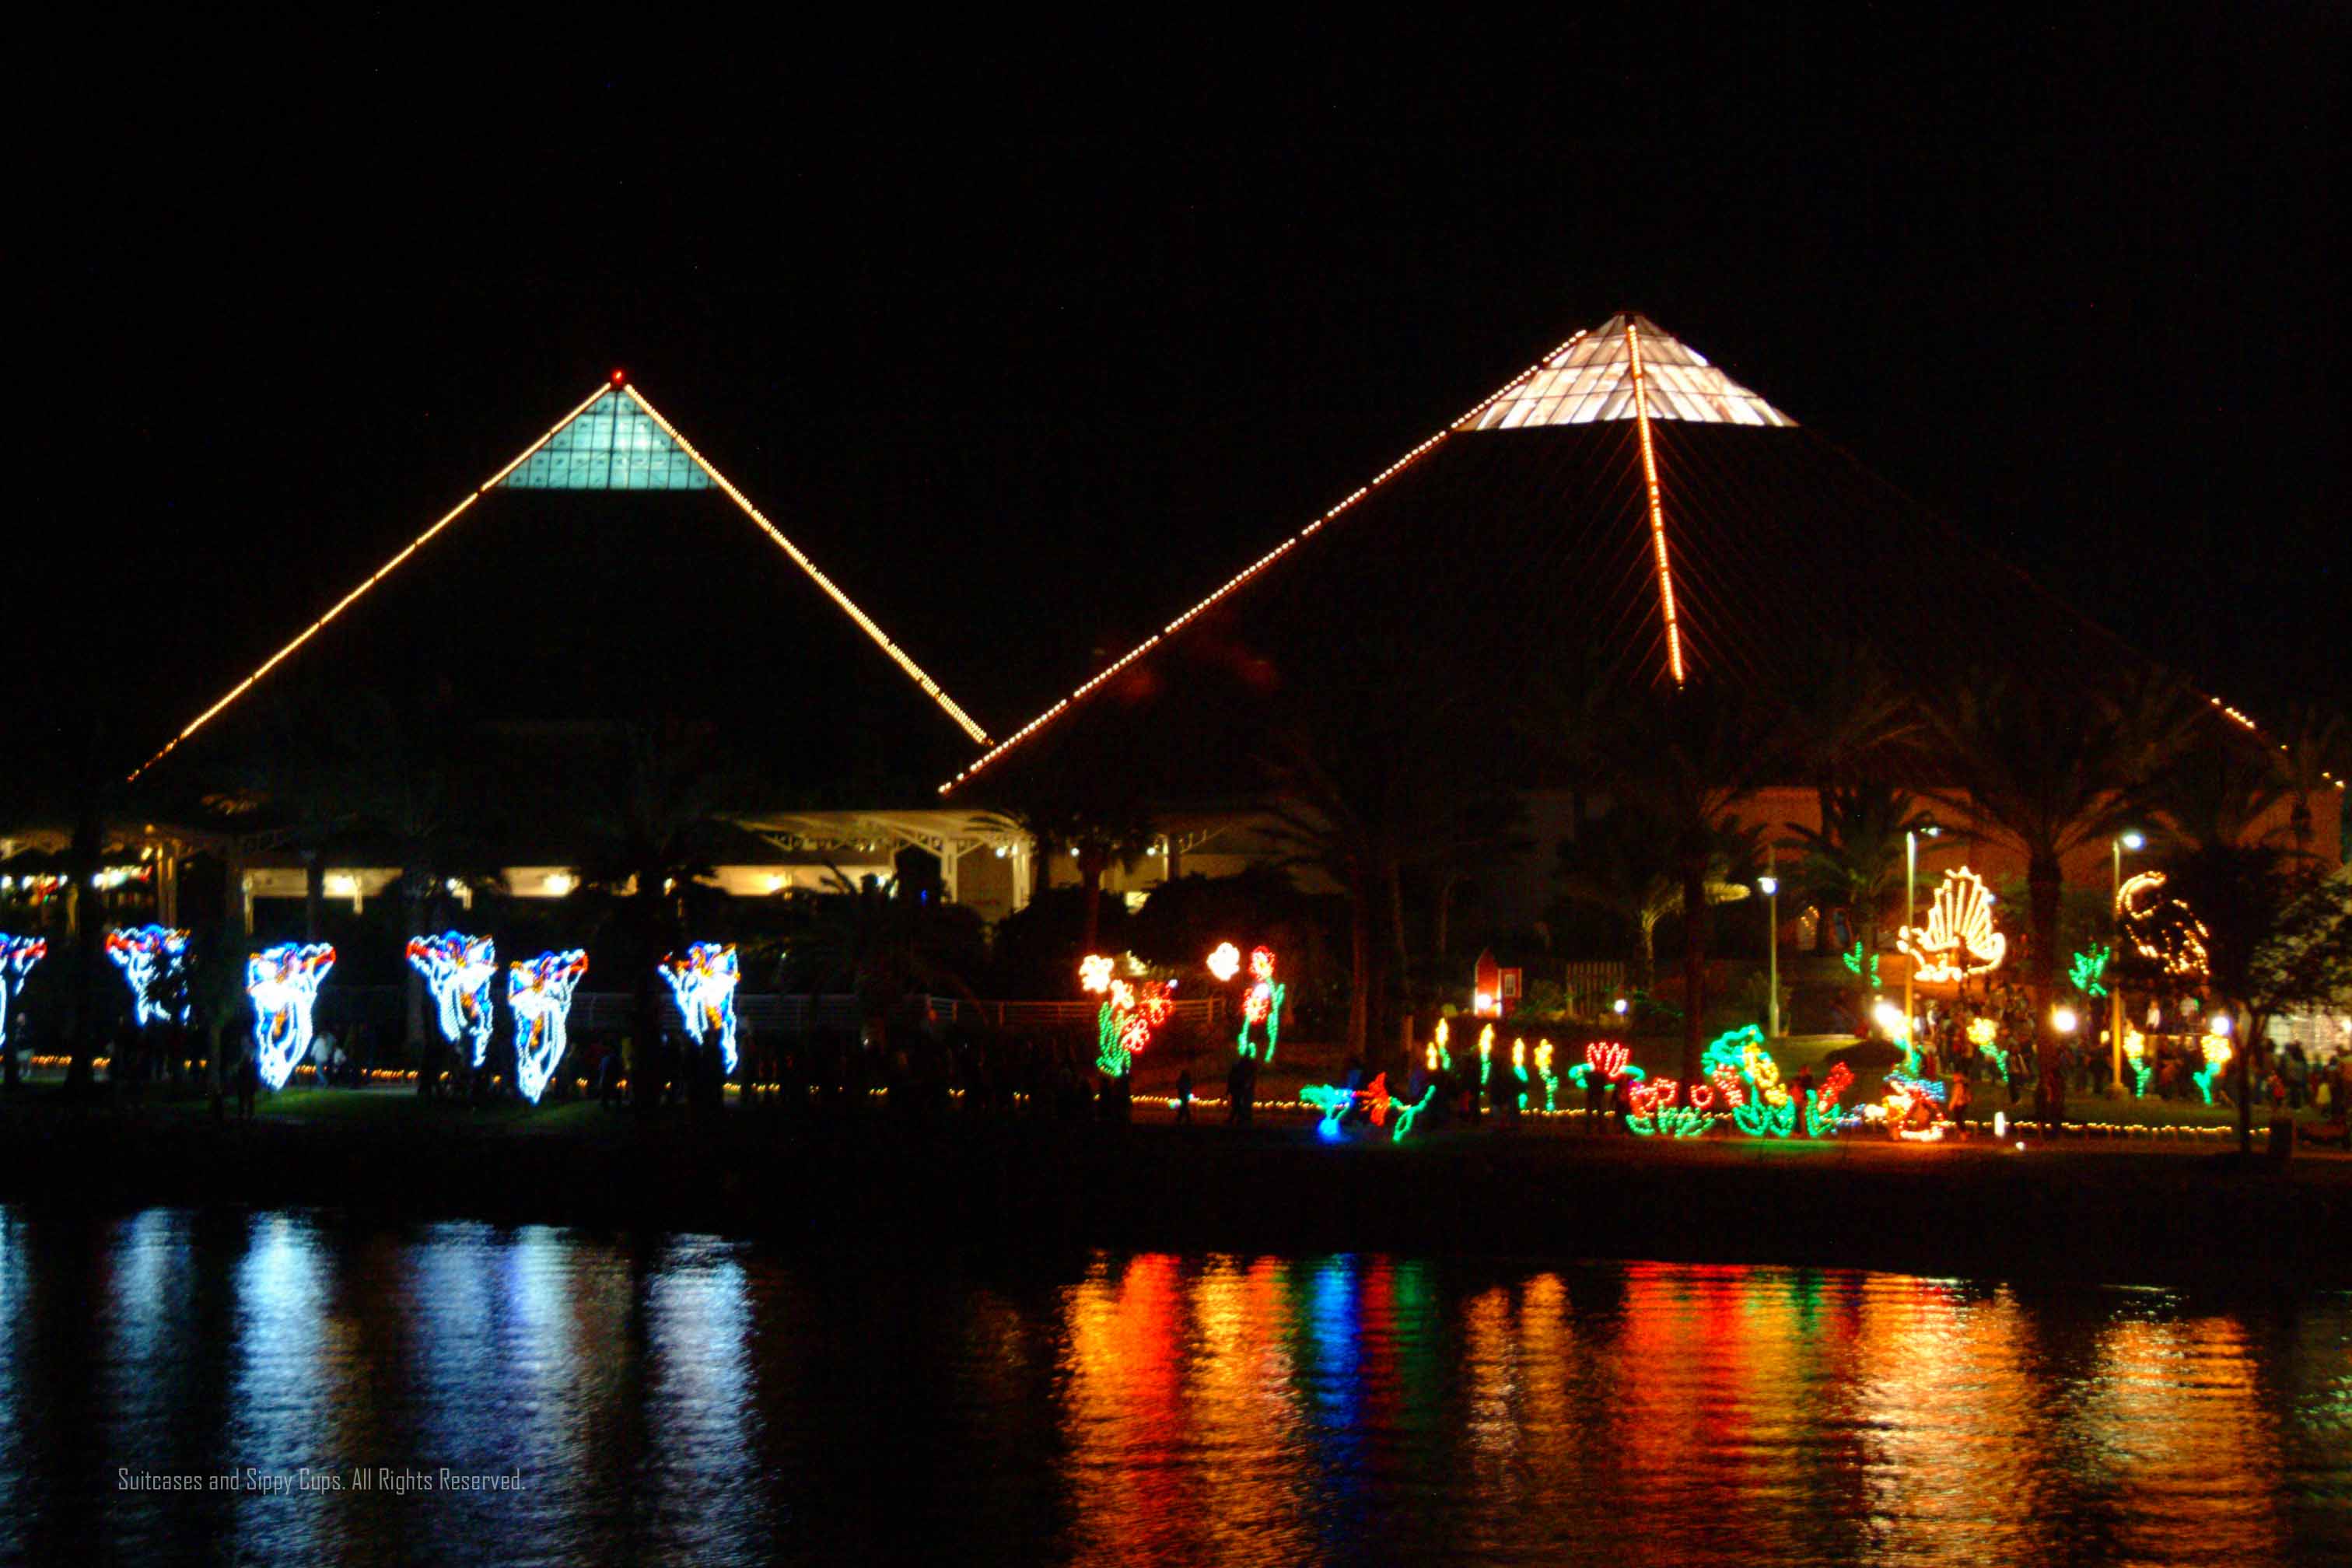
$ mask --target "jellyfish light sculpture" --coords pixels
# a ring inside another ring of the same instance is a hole
[[[530,1103],[538,1103],[563,1058],[568,1046],[568,1016],[578,984],[587,971],[588,960],[584,951],[572,950],[562,952],[545,952],[528,962],[518,961],[509,965],[509,998],[514,1017],[518,1087]]]
[[[141,1026],[174,1020],[184,1023],[190,1015],[185,984],[185,967],[191,935],[188,931],[152,925],[109,931],[105,940],[106,952],[121,971],[133,997],[136,1021]]]
[[[737,1064],[735,995],[740,972],[735,945],[696,942],[682,954],[667,954],[660,963],[661,974],[670,986],[687,1034],[699,1045],[715,1033],[721,1058],[723,1074],[732,1075]]]
[[[266,949],[247,959],[247,992],[256,1013],[255,1039],[259,1076],[273,1092],[283,1088],[297,1065],[308,1056],[313,1037],[312,1011],[319,989],[336,961],[335,950],[329,944],[286,943]]]
[[[9,1020],[27,972],[47,954],[46,939],[37,937],[18,937],[0,933],[0,1047],[5,1047]]]
[[[491,993],[498,963],[492,937],[469,937],[452,931],[435,936],[412,937],[406,944],[407,960],[423,976],[436,1004],[438,1026],[446,1041],[455,1047],[463,1037],[470,1042],[471,1065],[478,1069],[483,1064],[495,1021]]]

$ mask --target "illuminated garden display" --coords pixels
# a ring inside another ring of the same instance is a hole
[[[733,1074],[738,1062],[736,994],[740,972],[735,945],[700,942],[690,944],[684,954],[665,955],[659,969],[671,990],[687,1034],[699,1046],[715,1037],[724,1074]]]
[[[2200,1041],[2202,1068],[2192,1076],[2206,1104],[2212,1104],[2214,1086],[2233,1058],[2234,1052],[2230,1020],[2227,1015],[2217,1015],[2211,1020]]]
[[[1864,978],[1871,988],[1875,989],[1881,984],[1879,957],[1874,953],[1867,954],[1867,972],[1865,976],[1864,952],[1864,944],[1858,941],[1851,950],[1841,955],[1843,965],[1859,978]]]
[[[518,1087],[526,1100],[536,1105],[559,1067],[568,1047],[568,1017],[575,992],[588,967],[587,954],[580,950],[544,952],[531,961],[512,963],[509,970],[509,1001],[514,1018]]]
[[[309,1054],[313,1036],[312,1013],[319,990],[337,959],[333,946],[323,943],[284,943],[266,949],[247,959],[246,990],[256,1015],[254,1036],[259,1077],[274,1091],[283,1088],[296,1068]]]
[[[2158,963],[2168,976],[2201,982],[2209,975],[2210,931],[2186,903],[2166,891],[2168,878],[2160,870],[2137,874],[2122,884],[2116,895],[2116,916],[2124,934],[2141,956]]]
[[[28,971],[47,954],[46,938],[0,935],[0,1048],[5,1048],[10,1017]]]
[[[1360,1091],[1336,1085],[1313,1085],[1301,1088],[1299,1101],[1319,1113],[1318,1135],[1334,1141],[1345,1136],[1342,1121],[1350,1110],[1360,1110],[1368,1123],[1376,1130],[1385,1127],[1393,1117],[1394,1125],[1390,1131],[1391,1142],[1402,1142],[1419,1116],[1433,1103],[1437,1090],[1433,1085],[1428,1087],[1418,1102],[1410,1104],[1391,1095],[1384,1072],[1378,1075]]]
[[[1891,1071],[1886,1075],[1881,1108],[1885,1124],[1895,1138],[1912,1141],[1934,1141],[1941,1139],[1949,1125],[1943,1115],[1949,1090],[1944,1082]]]
[[[1449,1029],[1447,1022],[1441,1018],[1437,1023],[1432,1040],[1424,1049],[1424,1058],[1427,1070],[1433,1075],[1442,1071],[1451,1071],[1452,1063],[1448,1043]]]
[[[1539,1042],[1535,1054],[1535,1064],[1537,1072],[1544,1085],[1545,1098],[1545,1109],[1548,1112],[1556,1110],[1556,1093],[1559,1079],[1553,1070],[1555,1048],[1550,1041],[1546,1039]]]
[[[1253,949],[1248,961],[1252,981],[1242,1000],[1242,1026],[1237,1041],[1238,1053],[1245,1058],[1254,1055],[1253,1030],[1262,1027],[1265,1037],[1263,1061],[1266,1066],[1273,1062],[1278,1039],[1281,1012],[1286,992],[1285,986],[1274,979],[1276,960],[1273,950],[1261,945]]]
[[[1213,977],[1222,984],[1232,982],[1240,972],[1241,957],[1238,948],[1229,942],[1221,943],[1211,952],[1205,962],[1206,966]]]
[[[2105,977],[2112,960],[2112,950],[2105,944],[2096,944],[2087,951],[2074,952],[2070,967],[2070,982],[2077,991],[2090,1000],[2109,994]]]
[[[1704,1135],[1714,1125],[1711,1111],[1717,1098],[1715,1088],[1706,1082],[1691,1085],[1688,1105],[1675,1104],[1681,1087],[1676,1079],[1663,1077],[1633,1083],[1626,1091],[1629,1109],[1625,1126],[1635,1134],[1690,1138]]]
[[[1829,1073],[1804,1110],[1808,1135],[1816,1138],[1823,1137],[1842,1125],[1843,1114],[1840,1102],[1844,1092],[1853,1083],[1853,1073],[1844,1062],[1833,1063]]]
[[[1585,1061],[1570,1069],[1569,1076],[1571,1082],[1580,1089],[1586,1089],[1596,1075],[1602,1084],[1612,1082],[1620,1076],[1629,1076],[1638,1082],[1646,1076],[1643,1068],[1631,1064],[1629,1047],[1621,1042],[1602,1041],[1588,1044],[1585,1050]]]
[[[1781,1081],[1777,1065],[1769,1054],[1762,1031],[1752,1024],[1717,1037],[1707,1047],[1702,1063],[1715,1080],[1721,1101],[1727,1106],[1738,1130],[1752,1137],[1790,1138],[1796,1128],[1799,1110],[1793,1096]]]
[[[1990,973],[2000,965],[2006,952],[2007,941],[1993,926],[1991,897],[1980,876],[1964,867],[1947,871],[1931,904],[1926,928],[1905,927],[1898,935],[1898,947],[1915,961],[1916,981],[1930,984],[1952,984]]]
[[[436,1004],[437,1025],[446,1041],[455,1047],[462,1038],[470,1044],[470,1066],[481,1067],[495,1024],[491,987],[498,969],[494,941],[489,936],[469,937],[452,931],[435,936],[412,937],[406,944],[406,961],[420,973]]]
[[[2134,1075],[2134,1093],[2136,1097],[2145,1097],[2153,1073],[2153,1068],[2146,1060],[2147,1038],[2137,1027],[2126,1026],[2123,1045],[2123,1054]]]
[[[188,1016],[185,972],[191,932],[150,924],[142,927],[110,931],[105,939],[106,952],[121,970],[133,997],[136,1022],[142,1026],[170,1021],[186,1022]]]
[[[1105,997],[1097,1011],[1097,1069],[1109,1078],[1125,1078],[1131,1068],[1133,1057],[1147,1048],[1154,1033],[1173,1014],[1175,982],[1132,984],[1113,974],[1110,958],[1090,954],[1081,961],[1081,983],[1083,989]]]

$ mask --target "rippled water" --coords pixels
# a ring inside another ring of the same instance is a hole
[[[150,1213],[114,1221],[0,1211],[0,1558],[414,1563],[940,1559],[1855,1563],[2342,1562],[2352,1556],[2352,1296],[2220,1305],[2161,1291],[2034,1290],[1833,1271],[1676,1266],[1103,1255],[1066,1264],[815,1266],[758,1245],[448,1224],[388,1231],[307,1215]],[[381,1470],[519,1475],[519,1492],[387,1491]],[[123,1470],[244,1482],[185,1494],[120,1489]],[[247,1471],[299,1488],[306,1466],[341,1490],[257,1490]]]

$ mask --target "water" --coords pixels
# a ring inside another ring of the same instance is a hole
[[[444,1223],[394,1231],[299,1214],[147,1213],[114,1220],[0,1211],[0,1559],[356,1562],[862,1561],[1853,1563],[2343,1562],[2352,1557],[2352,1296],[2221,1304],[2156,1290],[2036,1290],[1821,1270],[1384,1258],[1117,1256],[970,1268],[910,1259],[821,1267],[758,1245]],[[352,1467],[518,1476],[520,1491],[350,1490]],[[240,1479],[237,1489],[119,1490],[131,1471]],[[262,1491],[245,1472],[299,1489],[307,1466],[345,1489]]]

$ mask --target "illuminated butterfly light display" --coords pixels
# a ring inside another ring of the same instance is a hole
[[[247,959],[246,991],[256,1013],[254,1035],[260,1079],[274,1091],[282,1089],[297,1065],[309,1055],[313,1037],[312,1013],[318,992],[335,962],[335,950],[328,943],[284,943],[266,949]]]
[[[544,952],[530,961],[517,961],[509,965],[509,1000],[514,1018],[518,1087],[528,1101],[537,1104],[560,1065],[568,1047],[568,1016],[578,984],[588,969],[588,956],[583,950]]]
[[[1951,984],[1992,972],[2000,966],[2006,953],[2006,938],[1994,928],[1991,896],[1979,875],[1964,867],[1947,871],[1931,904],[1926,928],[1903,928],[1898,936],[1898,947],[1916,963],[1916,980],[1928,984]]]
[[[47,939],[0,934],[0,1047],[5,1047],[9,1020],[27,973],[47,953]]]
[[[406,945],[407,960],[423,976],[436,1005],[438,1027],[453,1047],[462,1038],[469,1040],[472,1067],[482,1066],[495,1022],[491,990],[498,966],[492,937],[469,937],[452,931],[435,936],[411,937]]]
[[[733,1074],[738,1061],[735,997],[740,976],[738,954],[735,945],[696,942],[682,954],[666,955],[659,967],[671,990],[687,1034],[699,1045],[715,1034],[724,1074]]]
[[[132,994],[136,1021],[141,1026],[174,1020],[184,1023],[190,1015],[185,983],[185,969],[191,934],[186,931],[152,925],[110,931],[105,940],[106,952],[121,970]]]

